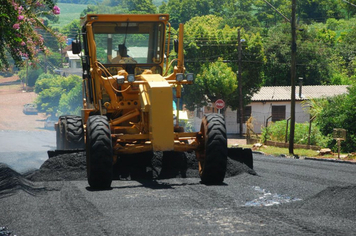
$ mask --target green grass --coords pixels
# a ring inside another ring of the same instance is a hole
[[[49,23],[52,27],[60,29],[64,26],[70,23],[75,19],[79,19],[82,11],[87,8],[88,5],[84,4],[61,3],[60,3],[56,4],[58,5],[60,9],[59,22],[55,23]],[[153,4],[157,6],[157,7],[161,5],[166,0],[153,0]]]
[[[57,4],[59,7],[61,12],[59,15],[59,22],[57,23],[50,23],[51,26],[55,28],[59,28],[59,29],[66,25],[70,23],[75,19],[79,19],[80,17],[81,12],[88,6],[84,4],[59,3]]]
[[[281,154],[289,156],[289,149],[287,148],[282,148],[271,146],[262,146],[262,147],[256,150],[256,151],[260,151],[268,155],[280,156]],[[294,149],[294,154],[300,156],[314,157],[318,155],[318,152],[314,150],[306,149]],[[244,148],[252,148],[252,145],[243,145]]]

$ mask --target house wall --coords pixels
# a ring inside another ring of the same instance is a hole
[[[74,60],[69,60],[69,67],[72,68],[81,68],[80,62],[81,63],[80,59],[72,59]]]
[[[277,102],[253,102],[247,106],[251,106],[251,114],[253,118],[254,133],[261,133],[261,128],[265,126],[267,118],[272,115],[272,106],[286,106],[286,112],[285,116],[287,120],[290,116],[291,112],[290,114],[291,105],[289,101],[284,101],[286,102],[281,101]],[[227,131],[228,134],[234,134],[239,133],[239,123],[237,123],[237,110],[233,111],[228,107],[225,112],[225,119]],[[296,118],[296,122],[301,123],[308,122],[310,116],[303,108],[300,101],[296,101],[295,110]],[[195,111],[194,122],[195,133],[200,130],[201,120],[197,111]],[[205,108],[201,114],[210,113],[213,111],[207,112]],[[246,126],[244,123],[243,128],[243,133],[247,132],[246,131]],[[269,122],[273,121],[269,118]]]
[[[291,111],[291,106],[290,102],[253,102],[250,104],[251,108],[251,114],[254,120],[253,119],[254,131],[256,133],[261,133],[261,127],[265,127],[267,118],[271,116],[272,114],[272,106],[285,106],[286,108],[286,112],[285,117],[286,119],[290,118],[291,114],[290,109]],[[310,114],[305,111],[304,111],[300,101],[296,101],[295,108],[295,119],[297,123],[303,123],[309,121]],[[272,121],[271,117],[268,121],[268,123]]]

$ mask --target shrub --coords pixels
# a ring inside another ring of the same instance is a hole
[[[269,126],[262,129],[262,143],[268,140],[280,142],[284,142],[286,137],[286,127],[287,123],[286,119],[281,121],[278,121],[270,124]],[[303,144],[308,145],[309,126],[309,122],[303,123],[296,123],[295,126],[294,143],[299,144]],[[310,145],[325,146],[329,143],[331,138],[323,135],[322,134],[317,126],[313,125],[312,126],[310,137]],[[287,137],[287,141],[289,141],[290,129],[290,123],[288,127]]]

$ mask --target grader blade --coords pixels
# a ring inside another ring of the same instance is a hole
[[[84,152],[86,150],[84,149],[74,149],[70,150],[48,150],[47,153],[49,158],[50,158],[60,155],[64,154],[68,154],[80,152]]]
[[[252,150],[248,148],[228,148],[228,157],[229,157],[234,160],[238,161],[246,165],[250,168],[253,169],[253,159]]]

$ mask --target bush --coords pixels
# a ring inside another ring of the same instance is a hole
[[[27,84],[27,85],[31,87],[35,86],[36,81],[38,78],[43,72],[44,71],[40,68],[38,68],[36,69],[29,66],[27,69],[26,66],[20,70],[18,74],[22,82]]]
[[[355,107],[356,101],[356,85],[353,85],[348,88],[349,93],[325,99],[321,102],[315,104],[319,106],[312,106],[315,112],[316,118],[316,122],[318,126],[323,134],[331,137],[333,133],[333,128],[341,128],[346,129],[347,133],[346,140],[341,142],[341,152],[355,152],[356,148],[356,111]],[[336,141],[331,139],[328,144],[328,147],[335,151],[337,149],[337,145]]]
[[[36,82],[35,91],[38,95],[35,101],[40,112],[44,112],[53,116],[58,116],[64,114],[79,114],[82,107],[81,77],[75,75],[71,75],[67,77],[63,77],[58,75],[42,74]]]
[[[279,121],[270,124],[269,126],[262,129],[262,143],[268,140],[280,142],[285,142],[287,120]],[[296,123],[295,127],[294,144],[303,144],[308,145],[309,126],[309,122],[303,123]],[[318,127],[312,124],[312,127],[310,137],[310,145],[315,145],[323,147],[327,146],[330,141],[330,137],[324,136],[320,131]],[[289,141],[290,129],[290,123],[289,125],[287,135],[287,141]]]

